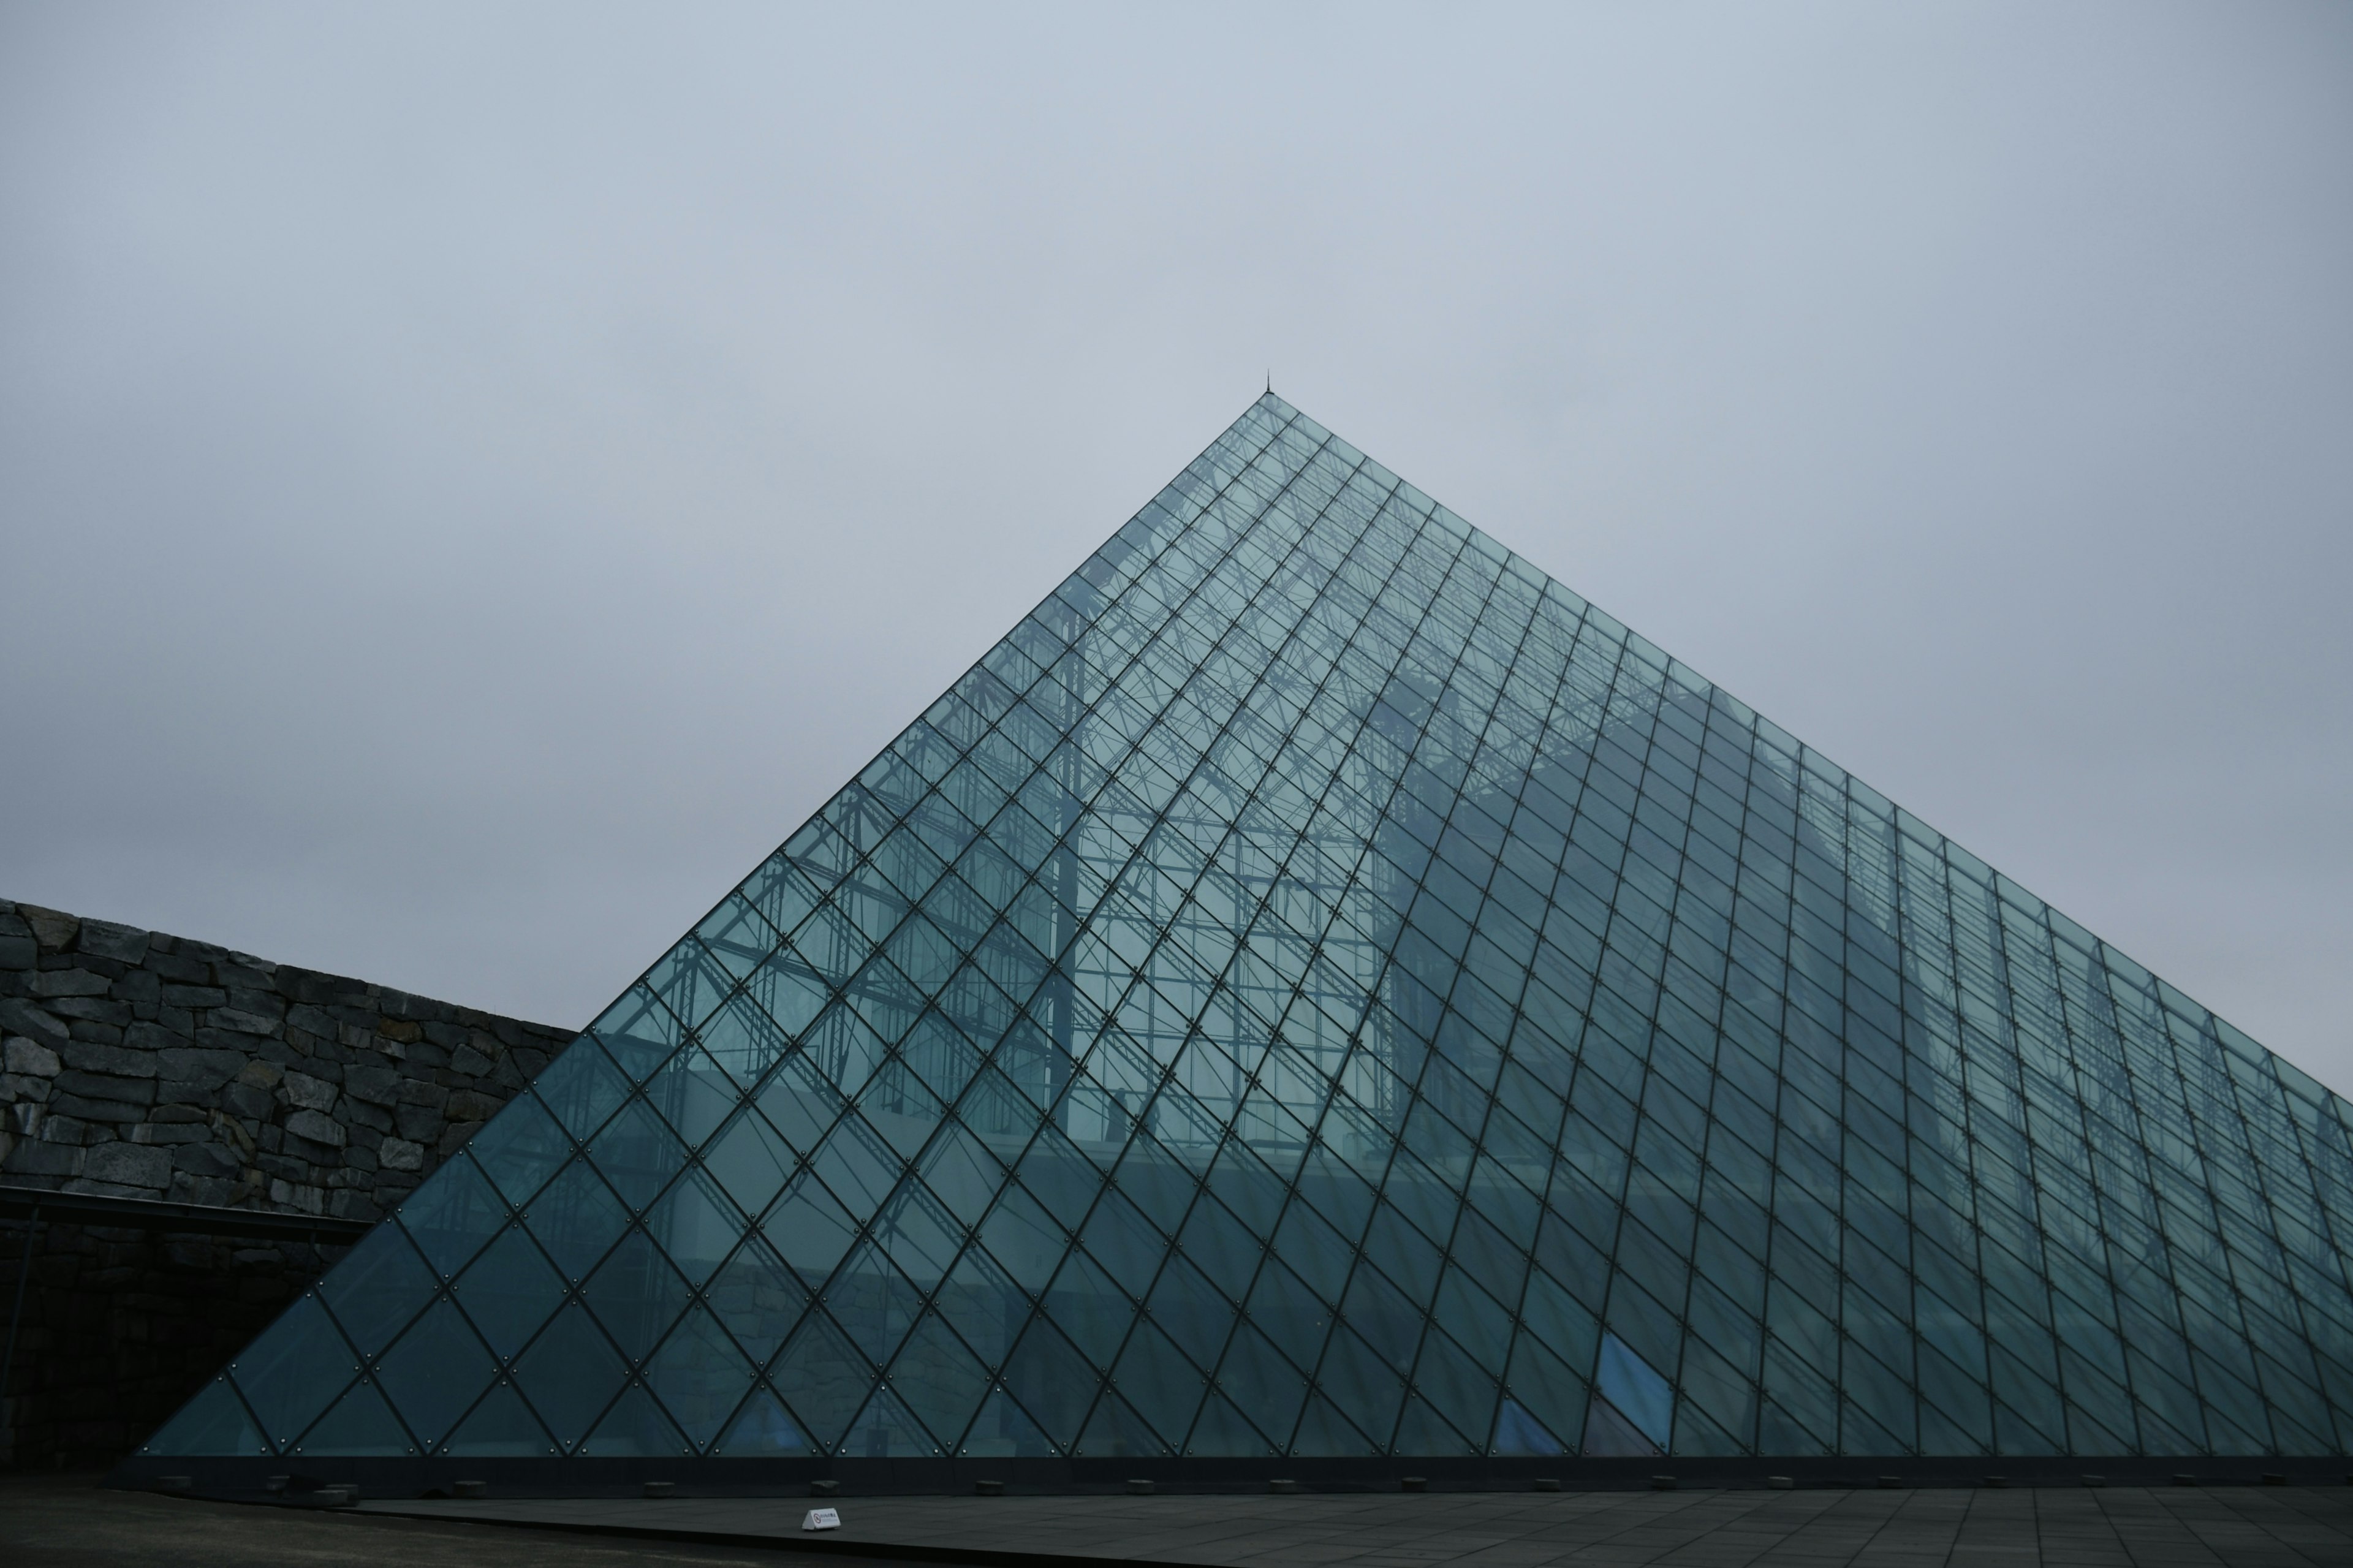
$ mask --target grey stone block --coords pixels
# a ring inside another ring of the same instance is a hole
[[[457,1047],[452,1054],[450,1065],[452,1069],[469,1078],[480,1078],[491,1072],[495,1066],[494,1060],[468,1045]]]
[[[330,1205],[330,1210],[336,1217],[372,1220],[381,1217],[384,1209],[365,1193],[355,1190],[345,1190],[336,1194]]]
[[[110,994],[117,1000],[136,1005],[153,1005],[160,1002],[161,980],[152,970],[139,969],[119,977],[113,983]]]
[[[395,1122],[392,1114],[379,1107],[346,1100],[337,1114],[353,1131],[356,1141],[362,1132],[388,1133],[394,1130]]]
[[[80,1173],[87,1180],[116,1183],[126,1186],[163,1189],[170,1180],[171,1158],[165,1150],[111,1141],[89,1149]]]
[[[336,1085],[304,1072],[289,1070],[284,1076],[280,1087],[290,1103],[301,1109],[325,1113],[332,1109],[338,1094]]]
[[[299,1004],[289,1009],[285,1018],[286,1026],[301,1030],[322,1038],[331,1039],[337,1037],[340,1026],[339,1021],[324,1009],[311,1005]]]
[[[205,1141],[210,1136],[209,1131],[202,1123],[189,1122],[166,1123],[147,1120],[132,1128],[129,1136],[131,1142],[142,1144],[170,1146]]]
[[[79,945],[80,952],[135,965],[144,961],[153,933],[133,927],[91,919],[85,919],[80,922]]]
[[[219,1087],[217,1083],[158,1077],[155,1115],[161,1116],[168,1112],[185,1112],[198,1107],[207,1107],[216,1102]]]
[[[58,1091],[95,1100],[110,1100],[142,1106],[153,1104],[155,1085],[153,1077],[135,1078],[77,1070],[69,1067],[58,1074],[55,1081]]]
[[[209,1012],[206,1021],[211,1027],[243,1034],[266,1037],[278,1033],[278,1022],[274,1017],[228,1007],[215,1007]]]
[[[385,1106],[397,1104],[399,1098],[400,1076],[390,1068],[372,1065],[354,1065],[343,1070],[343,1083],[344,1093],[353,1099]]]
[[[69,1037],[68,1026],[63,1021],[28,1001],[15,997],[0,997],[0,1032],[15,1033],[53,1045],[62,1045]]]
[[[77,918],[64,912],[26,904],[19,904],[16,910],[29,926],[43,951],[61,952],[71,946],[80,923]]]
[[[286,1016],[289,1005],[274,985],[266,980],[258,984],[239,984],[234,979],[227,982],[230,1007],[282,1021]]]
[[[87,1099],[61,1090],[53,1094],[47,1108],[60,1117],[69,1117],[110,1124],[136,1124],[143,1120],[148,1108],[144,1105],[108,1100]]]
[[[324,1213],[324,1190],[315,1185],[282,1180],[272,1180],[269,1189],[270,1200],[275,1204],[313,1214]]]
[[[247,1063],[237,1053],[184,1047],[175,1047],[155,1053],[155,1065],[158,1078],[212,1085],[217,1085],[239,1074]]]
[[[0,1169],[13,1175],[70,1177],[79,1175],[87,1152],[76,1146],[21,1137],[0,1163]]]
[[[76,1041],[66,1046],[61,1054],[66,1066],[82,1071],[133,1078],[152,1078],[156,1075],[158,1063],[154,1053],[115,1046]]]
[[[310,1142],[341,1149],[348,1140],[344,1129],[331,1118],[315,1110],[304,1109],[296,1110],[289,1116],[285,1124],[288,1132]]]
[[[459,1089],[450,1094],[444,1107],[445,1114],[452,1121],[477,1121],[486,1120],[499,1110],[503,1103],[502,1100],[471,1089]]]
[[[239,1184],[229,1178],[197,1176],[187,1181],[185,1196],[180,1200],[215,1206],[230,1206],[239,1193]],[[185,1173],[175,1172],[174,1186],[176,1195]]]
[[[33,995],[45,998],[78,996],[105,996],[111,988],[111,981],[109,977],[82,968],[39,971],[31,977],[28,988]]]
[[[160,1051],[188,1047],[189,1037],[164,1026],[158,1023],[135,1022],[125,1029],[124,1045],[133,1048]]]
[[[220,1102],[223,1108],[237,1115],[259,1121],[269,1118],[275,1110],[274,1099],[268,1090],[242,1081],[234,1081],[224,1087],[220,1092]]]
[[[398,1099],[403,1105],[425,1106],[438,1111],[447,1102],[449,1093],[447,1089],[427,1079],[405,1078],[400,1085]]]
[[[77,1024],[87,1023],[106,1026],[115,1039],[121,1039],[123,1028],[133,1021],[135,1016],[130,1005],[109,998],[76,996],[51,1000],[48,1010]]]
[[[396,1113],[396,1125],[401,1136],[423,1145],[438,1144],[445,1123],[438,1112],[423,1106],[401,1106]]]
[[[159,999],[166,1005],[188,1008],[207,1008],[227,1005],[227,995],[225,990],[206,985],[165,984],[161,989]]]
[[[385,1170],[414,1172],[421,1170],[425,1152],[424,1147],[414,1142],[395,1138],[384,1140],[375,1152],[378,1159]]]
[[[0,1060],[5,1060],[5,1070],[10,1073],[46,1078],[55,1077],[61,1068],[61,1059],[58,1052],[30,1038],[18,1037],[7,1038],[0,1049]]]
[[[200,1177],[232,1177],[242,1169],[242,1163],[232,1151],[218,1143],[183,1143],[173,1150],[170,1156],[174,1169]]]
[[[0,935],[0,971],[25,971],[33,969],[37,961],[38,948],[36,940],[29,934]]]

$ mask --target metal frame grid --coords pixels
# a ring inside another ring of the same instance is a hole
[[[1270,395],[1260,401],[673,949],[428,1183],[149,1443],[146,1454],[692,1456],[2340,1453],[2353,1436],[2353,1303],[2345,1263],[2353,1159],[2345,1102]]]

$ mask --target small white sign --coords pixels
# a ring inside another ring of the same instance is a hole
[[[806,1515],[801,1528],[806,1531],[840,1529],[840,1521],[838,1510],[827,1508],[811,1510]]]

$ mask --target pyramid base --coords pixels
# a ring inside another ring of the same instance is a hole
[[[1309,1492],[1396,1492],[1408,1477],[1421,1478],[1430,1491],[1525,1491],[1545,1479],[1574,1490],[1647,1489],[1669,1477],[1681,1489],[1765,1488],[1783,1479],[1800,1488],[1950,1487],[2082,1487],[2089,1476],[2110,1487],[2192,1485],[2353,1485],[2353,1458],[2338,1457],[1675,1457],[1630,1458],[1575,1457],[950,1458],[453,1458],[449,1457],[225,1458],[135,1456],[118,1466],[104,1484],[124,1489],[166,1489],[221,1500],[312,1505],[322,1488],[348,1487],[357,1498],[378,1500],[454,1497],[459,1481],[482,1481],[495,1499],[635,1497],[649,1480],[673,1483],[678,1497],[807,1496],[813,1482],[833,1481],[841,1496],[970,1495],[979,1480],[999,1481],[1009,1492],[1065,1495],[1124,1492],[1132,1479],[1148,1479],[1164,1493],[1262,1492],[1278,1478]]]

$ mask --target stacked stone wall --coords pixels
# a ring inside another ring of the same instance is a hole
[[[569,1041],[573,1033],[412,995],[388,987],[280,964],[191,940],[0,900],[0,1181],[13,1185],[371,1221],[388,1212]],[[0,1459],[21,1466],[107,1458],[130,1449],[313,1279],[338,1249],[187,1234],[43,1223],[0,1428]],[[25,1227],[0,1225],[0,1310],[15,1298]]]

